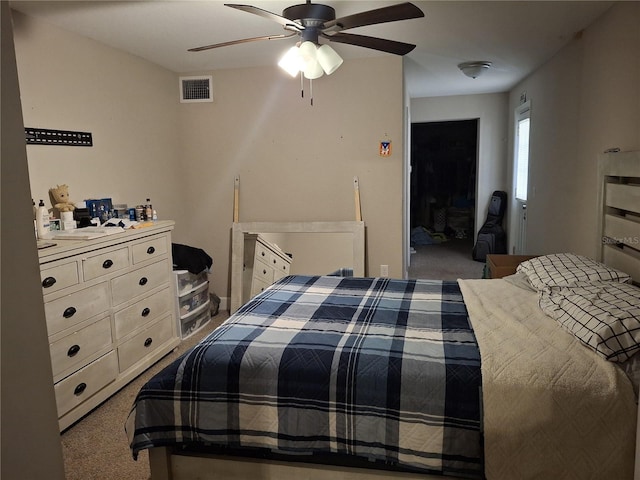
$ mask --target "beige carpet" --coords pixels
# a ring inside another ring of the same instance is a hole
[[[138,391],[147,380],[178,357],[227,318],[229,313],[221,310],[203,329],[187,339],[173,352],[168,355],[93,411],[63,433],[61,439],[67,480],[148,480],[150,476],[147,451],[141,452],[137,461],[133,461],[124,429],[126,419]]]
[[[416,253],[411,254],[410,266],[408,272],[408,278],[413,279],[454,280],[460,279],[478,279],[482,278],[485,263],[472,260],[473,239],[451,239],[440,244],[420,246],[415,247]]]

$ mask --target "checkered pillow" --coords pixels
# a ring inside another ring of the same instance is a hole
[[[537,257],[523,262],[517,267],[517,272],[526,275],[529,282],[535,289],[541,290],[545,287],[556,286],[570,286],[582,281],[608,281],[630,283],[632,278],[626,273],[616,270],[583,256],[569,253],[561,253]]]
[[[598,282],[584,282],[571,286],[550,287],[539,293],[539,305],[545,313],[557,321],[580,341],[605,359],[616,362],[623,362],[640,350],[640,288],[625,283],[602,281]]]

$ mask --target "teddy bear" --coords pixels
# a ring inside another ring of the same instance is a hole
[[[50,188],[49,191],[50,200],[53,207],[53,212],[55,217],[60,218],[60,213],[65,212],[72,212],[75,208],[74,203],[70,201],[68,191],[69,187],[65,184],[61,185],[58,185],[54,188]]]

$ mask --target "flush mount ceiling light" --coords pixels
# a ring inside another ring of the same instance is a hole
[[[492,65],[492,63],[487,61],[468,61],[468,62],[459,63],[458,67],[466,76],[474,79],[481,75],[485,71],[489,69]]]

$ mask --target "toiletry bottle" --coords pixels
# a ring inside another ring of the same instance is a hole
[[[149,198],[146,199],[145,212],[146,220],[152,220],[153,218],[153,210],[152,205]]]
[[[46,236],[50,231],[49,213],[42,199],[41,199],[39,203],[36,218],[36,223],[38,235],[40,239],[46,238]]]

